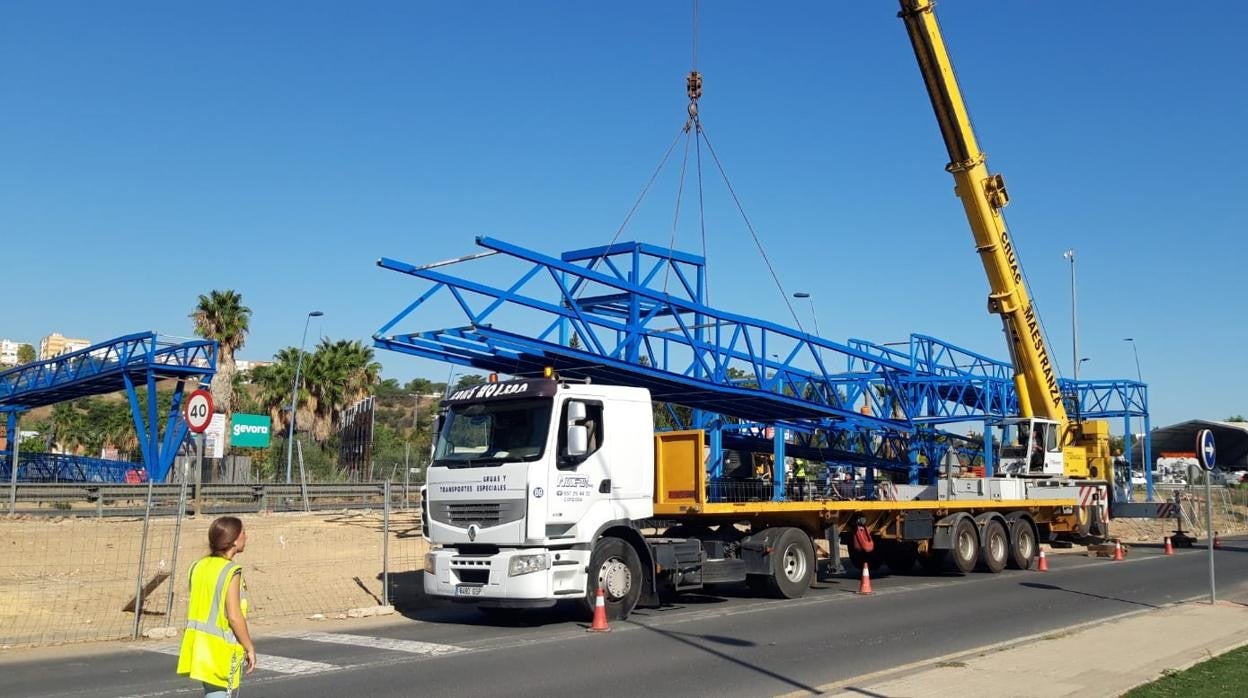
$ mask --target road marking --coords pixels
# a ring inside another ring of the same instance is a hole
[[[383,649],[421,655],[438,656],[465,651],[469,648],[452,645],[360,635],[320,632],[296,632],[279,633],[284,638]]]
[[[309,675],[344,668],[337,665],[272,655],[257,653],[257,669],[290,675]],[[142,649],[175,656],[180,655],[180,646],[161,646],[157,647],[143,647]]]

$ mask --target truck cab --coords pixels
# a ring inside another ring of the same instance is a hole
[[[652,516],[654,488],[653,419],[649,392],[644,389],[557,381],[546,377],[480,384],[452,393],[442,403],[433,460],[427,472],[427,539],[435,547],[425,558],[425,591],[429,595],[470,602],[487,608],[549,607],[562,598],[583,598],[588,588],[587,573],[596,540],[611,527],[631,527],[631,522]],[[614,587],[632,595],[641,575],[638,555],[620,555],[619,564],[604,567],[620,577]],[[610,578],[601,585],[611,590]]]

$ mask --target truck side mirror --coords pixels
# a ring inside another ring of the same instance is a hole
[[[577,423],[587,418],[587,410],[584,402],[574,400],[568,402],[566,412],[568,424]]]
[[[588,427],[583,425],[572,425],[567,428],[567,455],[574,458],[578,458],[584,456],[588,453]]]

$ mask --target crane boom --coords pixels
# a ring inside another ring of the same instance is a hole
[[[1020,262],[1000,211],[1009,201],[1002,175],[989,173],[985,155],[979,148],[930,0],[902,0],[900,16],[905,23],[950,159],[947,169],[955,179],[955,193],[963,204],[990,287],[988,309],[1002,318],[1015,371],[1014,380],[1023,417],[1043,417],[1061,423],[1065,432],[1068,419],[1057,378],[1037,315],[1027,290]]]
[[[900,0],[900,17],[904,22],[950,159],[947,168],[955,180],[955,193],[963,204],[990,287],[988,310],[1002,318],[1012,363],[1021,417],[1032,421],[1043,420],[1054,424],[1060,434],[1061,470],[1069,477],[1102,477],[1112,482],[1113,471],[1109,453],[1108,423],[1101,421],[1070,420],[1041,324],[1029,294],[1016,249],[1006,227],[1002,210],[1010,201],[1002,175],[989,172],[985,154],[979,148],[934,11],[933,0]],[[1034,431],[1033,440],[1044,432]]]

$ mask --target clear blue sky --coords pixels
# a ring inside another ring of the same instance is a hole
[[[236,288],[255,312],[244,358],[262,359],[299,339],[304,312],[325,311],[312,334],[365,339],[424,288],[372,263],[381,255],[422,263],[471,252],[473,235],[487,234],[550,252],[607,242],[684,119],[684,75],[691,65],[689,4],[680,2],[305,2],[9,2],[1,13],[0,230],[4,287],[0,337],[32,342],[52,330],[97,340],[146,329],[187,336],[196,295],[212,288]],[[1128,335],[1137,338],[1144,378],[1151,384],[1154,424],[1248,412],[1244,313],[1247,103],[1242,56],[1246,17],[1203,3],[1007,3],[941,2],[939,13],[984,148],[1011,185],[1009,220],[1063,373],[1071,362],[1068,246],[1078,250],[1082,377],[1135,377]],[[919,331],[1004,358],[1000,324],[985,312],[986,283],[947,172],[943,148],[893,3],[703,3],[699,62],[706,81],[702,110],[705,127],[788,289],[811,292],[824,336],[895,342]],[[713,303],[736,312],[786,322],[783,298],[758,267],[752,243],[719,185],[708,180]],[[675,170],[670,167],[625,237],[666,244],[675,196]],[[444,378],[447,368],[382,352],[387,376]],[[696,230],[686,218],[678,247],[698,249]],[[419,330],[457,321],[432,316]]]

